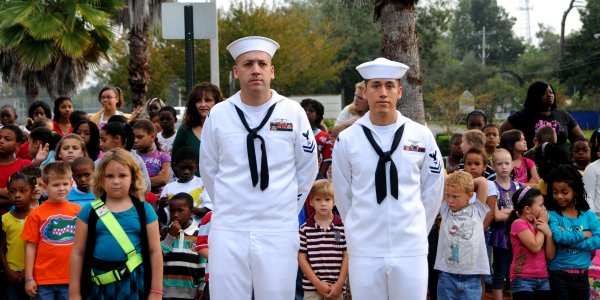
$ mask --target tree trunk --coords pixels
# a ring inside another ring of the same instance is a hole
[[[571,0],[568,8],[563,14],[563,16],[561,22],[560,46],[559,51],[559,62],[562,62],[564,58],[565,52],[565,30],[566,20],[568,15],[573,8],[574,6],[574,1],[576,0]]]
[[[129,35],[129,49],[130,53],[129,64],[129,83],[132,96],[132,104],[133,108],[145,105],[147,96],[148,72],[149,65],[148,62],[148,44],[149,26],[145,24],[141,26],[130,28]]]
[[[425,120],[423,100],[422,83],[419,54],[419,43],[414,12],[414,3],[403,3],[388,1],[381,11],[381,15],[380,20],[382,28],[382,50],[383,56],[389,59],[403,63],[411,67],[405,76],[401,80],[403,92],[398,108],[405,116],[421,124],[425,124]]]
[[[39,87],[35,81],[36,80],[30,79],[25,82],[25,87],[26,97],[27,107],[30,107],[32,103],[38,100],[39,100]]]

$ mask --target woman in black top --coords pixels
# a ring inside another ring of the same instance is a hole
[[[555,100],[556,95],[554,90],[550,84],[540,81],[532,83],[529,88],[523,109],[509,116],[507,120],[502,123],[500,129],[501,133],[511,129],[519,129],[524,133],[528,148],[534,147],[533,140],[536,130],[544,126],[549,126],[553,128],[557,134],[557,144],[564,144],[568,138],[573,143],[578,137],[584,137],[583,132],[573,117],[568,112],[558,109]]]

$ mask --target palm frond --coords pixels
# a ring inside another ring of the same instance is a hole
[[[106,21],[109,17],[108,13],[99,9],[94,5],[80,2],[75,5],[77,12],[81,14],[81,17],[95,27],[105,25]]]
[[[90,37],[86,31],[78,28],[74,28],[74,30],[69,32],[64,33],[59,37],[56,40],[58,46],[65,54],[67,56],[75,58],[82,56],[89,48],[92,43],[92,41]]]
[[[20,45],[22,41],[27,35],[26,29],[19,25],[6,28],[0,28],[0,48],[12,48],[16,47]]]
[[[22,23],[24,27],[28,30],[28,32],[34,39],[38,39],[42,40],[51,39],[58,37],[65,29],[63,24],[64,20],[61,15],[55,12],[49,12],[37,15]]]
[[[14,25],[19,24],[28,20],[33,16],[37,15],[43,12],[43,8],[39,5],[38,1],[5,1],[3,5],[0,8],[0,27],[9,27]]]
[[[20,47],[14,49],[19,58],[19,62],[27,67],[34,69],[40,69],[50,64],[54,55],[54,43],[52,40],[48,40],[44,41],[34,40],[30,38],[25,38],[22,42]]]

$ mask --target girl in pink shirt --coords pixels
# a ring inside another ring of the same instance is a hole
[[[510,276],[513,300],[526,299],[550,299],[549,277],[546,266],[546,259],[550,260],[554,258],[556,251],[548,221],[549,217],[544,206],[544,200],[539,190],[527,186],[516,191],[512,198],[514,210],[510,214],[506,227],[509,233],[513,257],[510,269]]]

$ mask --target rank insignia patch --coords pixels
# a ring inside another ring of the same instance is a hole
[[[429,154],[429,156],[432,160],[432,162],[430,166],[429,164],[429,169],[431,173],[438,174],[440,174],[442,170],[442,165],[438,159],[437,154],[438,156],[437,151],[433,151],[435,152]]]
[[[307,131],[302,133],[302,135],[306,138],[306,142],[305,145],[302,146],[304,152],[310,153],[314,153],[313,152],[315,148],[315,142],[309,138],[309,132],[307,129]]]
[[[412,144],[410,145],[406,145],[402,148],[406,151],[423,152],[427,151],[426,150],[424,147],[420,147],[416,144]]]

